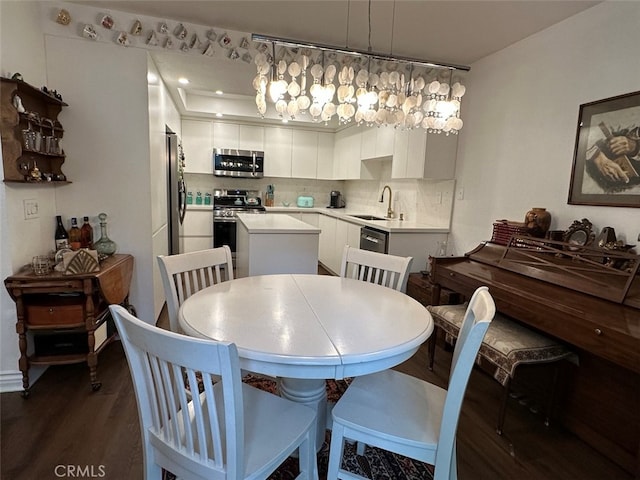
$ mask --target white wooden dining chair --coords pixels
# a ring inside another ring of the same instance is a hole
[[[387,370],[355,379],[332,411],[333,423],[328,471],[328,479],[345,478],[365,478],[341,469],[344,440],[349,439],[409,457],[435,466],[434,480],[457,479],[456,452],[456,434],[459,416],[467,384],[481,343],[495,312],[495,305],[487,287],[479,287],[471,298],[454,352],[448,390],[394,370]]]
[[[110,309],[123,344],[133,380],[139,414],[144,456],[144,479],[162,480],[162,468],[183,479],[266,479],[284,460],[297,451],[301,479],[318,479],[315,442],[316,414],[313,409],[255,388],[241,382],[238,353],[235,344],[193,338],[156,327],[139,320],[119,305],[111,305]],[[183,381],[194,392],[203,391],[200,395],[187,395]],[[214,385],[212,378],[221,378]]]
[[[340,273],[340,277],[352,278],[382,285],[400,291],[405,292],[410,268],[413,258],[379,253],[355,248],[345,245],[342,258]]]
[[[170,329],[175,332],[179,332],[178,315],[179,308],[185,300],[195,293],[206,287],[234,278],[232,253],[228,245],[216,248],[167,256],[157,256],[166,298]]]

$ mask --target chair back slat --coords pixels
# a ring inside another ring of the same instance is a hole
[[[404,292],[406,291],[406,285],[410,268],[413,258],[384,254],[353,248],[347,245],[344,249],[343,253],[340,276],[347,278],[351,278],[377,284]]]
[[[175,332],[179,331],[178,318],[178,311],[183,302],[192,295],[205,288],[234,278],[233,269],[233,261],[230,247],[226,246],[205,250],[168,256],[158,256],[158,262],[163,282],[169,318],[170,329]]]
[[[244,433],[241,378],[237,349],[234,344],[201,340],[184,336],[149,325],[135,318],[121,306],[113,305],[110,308],[123,343],[132,374],[139,409],[142,434],[159,451],[182,456],[194,471],[202,470],[204,478],[243,478],[244,468],[241,460],[244,456]],[[222,380],[214,387],[214,377]],[[209,475],[212,468],[218,475]]]

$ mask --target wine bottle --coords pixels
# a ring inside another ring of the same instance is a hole
[[[85,216],[83,219],[84,221],[83,225],[80,230],[81,234],[80,235],[81,248],[93,248],[93,229],[89,221],[89,217]]]
[[[80,229],[77,224],[77,220],[74,216],[71,220],[71,228],[68,233],[69,235],[69,243],[72,250],[78,250],[81,246],[81,233]]]
[[[66,248],[69,248],[69,236],[62,222],[61,216],[56,216],[56,222],[57,222],[55,234],[55,241],[56,251]]]

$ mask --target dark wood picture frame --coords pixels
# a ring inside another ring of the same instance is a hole
[[[640,207],[640,91],[630,93],[580,105],[577,131],[568,200],[568,204],[603,206]],[[620,154],[620,145],[613,144],[613,137],[627,137],[626,144],[636,146],[626,154]]]

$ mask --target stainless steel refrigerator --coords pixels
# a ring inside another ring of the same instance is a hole
[[[168,198],[168,251],[169,255],[180,253],[180,232],[186,212],[186,185],[184,179],[184,175],[185,159],[180,139],[175,133],[167,129],[166,137],[168,180],[167,194]]]

